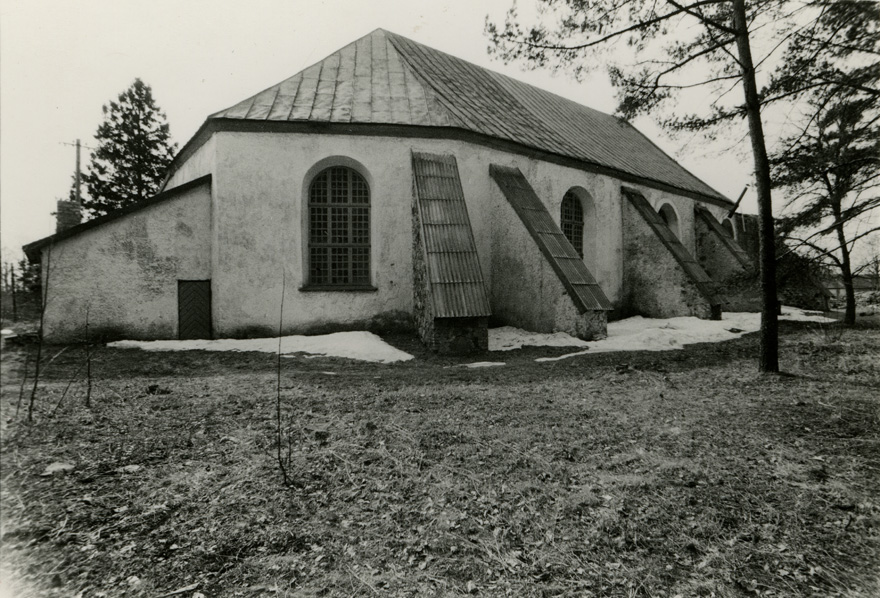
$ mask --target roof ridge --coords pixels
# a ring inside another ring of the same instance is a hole
[[[496,136],[500,133],[509,138],[516,138],[518,131],[530,138],[526,144],[535,147],[540,147],[542,143],[552,142],[558,136],[557,132],[550,128],[541,120],[541,127],[527,126],[535,123],[534,114],[525,104],[502,85],[491,77],[492,71],[486,68],[444,52],[436,50],[402,36],[391,34],[392,44],[395,44],[395,37],[399,39],[396,48],[417,74],[421,75],[426,82],[438,95],[444,99],[448,109],[465,114],[465,122],[474,123],[473,115],[467,115],[452,98],[448,97],[445,92],[454,92],[456,87],[462,87],[461,83],[451,79],[444,81],[444,89],[437,85],[429,74],[420,72],[423,66],[411,63],[415,57],[407,53],[414,50],[421,54],[420,58],[430,63],[437,62],[430,60],[432,53],[439,55],[446,62],[456,67],[463,65],[470,71],[469,75],[476,73],[480,76],[490,75],[490,79],[496,88],[495,101],[503,101],[517,110],[505,112],[511,121],[477,123],[477,127],[470,125],[471,129]],[[437,65],[440,70],[445,70],[445,65]],[[406,44],[414,46],[412,50]],[[463,91],[467,91],[466,84]]]
[[[455,60],[466,64],[470,66],[490,73],[509,80],[517,84],[527,86],[541,93],[550,95],[591,111],[604,116],[627,122],[626,119],[610,114],[550,91],[509,75],[495,71],[468,60],[426,45],[399,34],[385,30],[382,30],[391,38],[401,38],[408,42]]]
[[[389,37],[392,45],[402,60],[410,69],[420,82],[429,89],[440,102],[445,109],[456,117],[461,123],[470,128],[474,128],[474,124],[470,118],[443,93],[443,92],[430,82],[429,78],[419,71],[419,70],[405,54],[401,52],[399,47],[394,44],[394,38],[399,37],[410,42],[415,43],[420,46],[420,50],[423,46],[407,38],[391,33]]]
[[[279,87],[286,82],[291,80],[298,76],[300,76],[306,71],[321,64],[334,55],[339,54],[345,49],[356,44],[361,40],[369,37],[377,33],[380,33],[386,36],[389,32],[381,28],[377,28],[372,31],[360,37],[330,53],[316,61],[301,69],[289,77],[275,83],[248,97],[243,100],[209,115],[206,119],[218,118],[222,118],[224,113],[245,102],[251,101],[260,95],[274,88]]]
[[[509,92],[504,84],[521,85],[542,96],[549,96],[555,99],[560,100],[580,110],[586,110],[600,117],[612,120],[627,127],[653,146],[663,156],[688,175],[720,197],[725,197],[715,189],[682,165],[676,158],[668,153],[625,118],[604,112],[595,108],[503,73],[495,71],[438,49],[432,48],[402,35],[388,31],[385,32],[393,42],[397,37],[419,48],[422,52],[429,51],[488,73],[501,84],[510,99],[514,101],[533,116],[541,121],[543,127],[554,133],[561,139],[560,131],[548,117],[547,113],[533,111],[517,96]],[[451,110],[454,106],[454,102],[445,96],[440,89],[425,76],[419,72],[417,67],[408,60],[406,61],[413,69],[438,95]],[[400,53],[406,59],[406,54],[397,48]]]

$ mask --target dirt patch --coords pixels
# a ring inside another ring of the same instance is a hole
[[[33,426],[14,417],[25,348],[6,348],[3,361],[2,418],[2,575],[22,596],[156,596],[187,587],[181,596],[425,596],[873,596],[878,594],[880,463],[877,396],[880,392],[880,330],[783,323],[782,377],[755,373],[756,336],[674,352],[585,355],[558,362],[534,363],[536,357],[569,353],[569,349],[505,351],[506,368],[447,368],[462,361],[425,352],[411,336],[388,337],[392,344],[417,356],[411,363],[381,365],[329,358],[281,360],[281,456],[291,480],[284,486],[277,463],[275,356],[260,354],[150,353],[102,348],[93,357],[93,407],[84,408],[83,349],[49,348]],[[46,474],[53,462],[74,466]],[[54,417],[48,415],[71,384]]]

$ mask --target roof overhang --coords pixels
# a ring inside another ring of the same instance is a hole
[[[414,125],[292,121],[274,121],[219,118],[209,118],[183,147],[170,165],[166,183],[176,170],[217,132],[299,133],[310,134],[375,136],[426,139],[449,139],[463,141],[589,172],[611,176],[621,181],[675,194],[729,209],[735,204],[722,196],[707,195],[590,162],[541,150],[518,143],[464,129],[444,126],[424,126]]]
[[[183,193],[206,184],[210,184],[212,177],[211,173],[203,176],[171,189],[160,193],[150,198],[125,207],[103,216],[85,222],[78,225],[30,243],[23,246],[23,250],[29,261],[33,263],[40,263],[42,249],[62,240],[70,238],[103,225],[144,209],[177,197]]]

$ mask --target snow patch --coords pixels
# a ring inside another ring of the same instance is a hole
[[[760,313],[732,312],[724,313],[721,321],[705,320],[694,317],[679,317],[663,319],[654,319],[637,316],[607,324],[608,338],[597,341],[583,341],[560,332],[551,334],[532,333],[509,327],[490,330],[489,342],[490,350],[498,351],[515,349],[524,346],[575,346],[587,349],[555,357],[537,358],[538,362],[556,361],[590,353],[629,351],[657,351],[680,350],[684,345],[697,343],[718,342],[736,338],[742,334],[760,330]],[[779,319],[805,322],[832,323],[836,320],[822,316],[820,312],[812,312],[793,307],[784,306]]]
[[[463,367],[471,369],[506,366],[506,362],[490,362],[487,361],[483,362],[476,362],[463,364],[459,364],[455,366],[446,366],[449,367]]]
[[[550,357],[536,358],[535,361],[538,362],[547,362],[558,361],[582,355],[590,354],[589,350],[584,351],[570,353],[555,357]]]
[[[280,338],[280,351],[283,356],[301,352],[314,355],[340,357],[380,363],[391,363],[412,360],[413,356],[397,349],[388,344],[375,334],[364,331],[355,331],[313,336],[285,336]],[[186,351],[193,350],[216,351],[248,351],[274,353],[279,353],[279,338],[260,338],[255,339],[182,340],[152,341],[136,341],[126,340],[109,343],[108,346],[118,348],[135,348],[147,351]]]
[[[563,347],[568,346],[583,347],[588,346],[587,342],[562,332],[548,333],[536,333],[509,326],[489,329],[489,351],[508,351],[518,349],[524,346],[540,346]]]
[[[782,306],[780,319],[786,320],[823,323],[832,323],[837,321],[837,320],[823,316],[821,311],[814,311],[804,310],[794,307]]]

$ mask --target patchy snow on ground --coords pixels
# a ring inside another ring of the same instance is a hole
[[[836,319],[823,316],[822,312],[806,310],[794,307],[782,306],[780,318],[778,319],[795,321],[825,323],[832,323],[837,321]],[[760,314],[746,314],[758,317],[758,328],[760,321]]]
[[[721,321],[702,320],[694,317],[651,319],[637,316],[608,324],[608,338],[600,341],[584,341],[561,332],[548,334],[534,333],[511,327],[489,329],[489,351],[509,351],[526,346],[577,347],[579,351],[556,357],[539,358],[535,361],[556,361],[584,354],[618,351],[654,351],[677,350],[687,344],[728,340],[745,333],[760,330],[760,313],[725,313]],[[370,332],[356,331],[313,336],[285,336],[280,339],[282,356],[305,352],[309,357],[330,356],[382,363],[390,363],[412,360],[413,356],[386,343],[378,336]],[[121,341],[109,343],[110,348],[135,348],[148,351],[181,351],[194,350],[217,351],[251,351],[277,353],[279,349],[279,338],[235,339],[168,341]],[[810,312],[791,307],[783,307],[780,319],[824,323],[835,322],[817,312]],[[460,365],[470,368],[500,367],[504,362],[478,362]]]
[[[10,329],[4,329],[0,330],[0,335],[5,336],[9,336],[14,335],[14,331]]]
[[[508,351],[518,349],[524,346],[540,346],[563,347],[567,346],[584,347],[588,346],[587,342],[562,332],[550,333],[536,333],[509,326],[489,329],[489,351]]]
[[[492,362],[485,361],[481,362],[475,362],[471,363],[459,364],[455,366],[446,366],[447,368],[452,367],[464,367],[470,369],[474,369],[506,366],[506,362]]]
[[[382,363],[391,363],[412,360],[413,356],[397,349],[388,344],[375,334],[364,331],[354,331],[312,336],[289,336],[281,337],[280,342],[281,354],[286,355],[297,353],[348,358],[358,360]],[[254,339],[181,340],[155,341],[131,341],[127,340],[110,343],[107,346],[119,348],[134,348],[150,351],[181,351],[194,350],[217,351],[249,351],[279,353],[279,338],[259,338]]]
[[[537,358],[538,362],[555,361],[590,353],[625,351],[656,351],[679,350],[688,344],[729,340],[735,338],[744,333],[760,330],[760,313],[724,313],[721,321],[704,320],[693,317],[681,317],[662,319],[643,318],[639,316],[608,323],[608,338],[589,342],[580,340],[563,333],[546,334],[532,333],[508,327],[489,330],[489,346],[492,351],[509,350],[526,346],[568,346],[581,347],[581,351],[554,357]],[[836,321],[823,316],[818,312],[811,312],[792,307],[783,307],[780,319],[822,323],[828,323]]]

